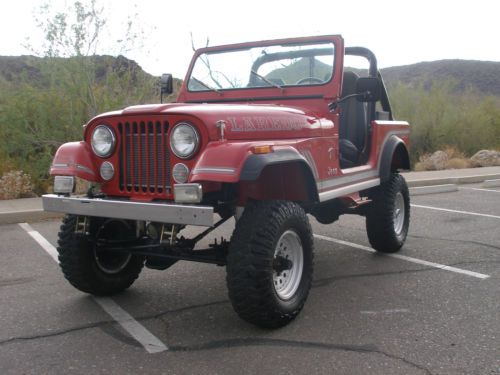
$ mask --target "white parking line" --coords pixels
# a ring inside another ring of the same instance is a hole
[[[483,188],[467,188],[461,187],[460,190],[469,190],[482,191],[489,192],[500,193],[500,190],[487,189]]]
[[[34,230],[33,229],[29,224],[25,223],[19,223],[19,226],[24,230],[43,248],[51,257],[55,262],[59,263],[58,257],[58,253],[55,247],[48,241],[38,232]]]
[[[135,339],[142,344],[146,351],[152,354],[162,352],[168,349],[164,343],[162,342],[142,325],[138,322],[110,298],[106,297],[99,297],[93,296],[94,300]]]
[[[390,314],[409,313],[410,311],[409,309],[403,308],[398,308],[396,309],[387,309],[378,311],[370,310],[363,310],[359,312],[362,314],[371,315]]]
[[[468,215],[478,216],[491,218],[500,219],[500,216],[472,212],[456,210],[442,208],[430,206],[411,204],[411,207],[422,208],[440,211],[450,212],[454,213],[458,213]]]
[[[118,323],[136,340],[142,345],[147,352],[152,354],[162,352],[168,350],[168,347],[124,310],[109,297],[100,297],[92,296],[95,301]],[[19,223],[19,226],[24,230],[51,256],[54,261],[58,262],[58,254],[56,248],[39,233],[32,228],[28,223]]]
[[[490,277],[490,275],[483,274],[450,266],[410,257],[398,254],[394,254],[382,254],[385,256],[391,257],[403,260],[410,262],[427,266],[452,272],[458,273],[477,278],[482,279],[486,279]],[[314,233],[314,237],[326,241],[336,243],[372,253],[376,253],[376,250],[369,247],[345,241],[321,235],[315,234]]]

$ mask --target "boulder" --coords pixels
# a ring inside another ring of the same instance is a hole
[[[446,169],[449,158],[446,152],[442,151],[438,151],[434,152],[429,158],[435,170],[439,170]]]
[[[500,166],[500,151],[490,150],[482,150],[480,151],[479,151],[471,157],[472,164],[483,167],[492,166]]]

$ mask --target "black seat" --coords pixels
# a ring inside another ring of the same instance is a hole
[[[362,152],[365,146],[368,128],[366,108],[366,105],[355,98],[350,98],[339,105],[341,109],[340,114],[339,140],[340,160],[340,164],[341,168],[346,168],[353,167],[359,164],[359,160]],[[359,77],[357,74],[351,71],[345,71],[343,77],[343,81],[341,97],[354,94],[356,93],[356,84]]]

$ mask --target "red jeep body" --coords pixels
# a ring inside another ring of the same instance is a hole
[[[71,184],[71,179],[64,180],[59,176],[75,176],[92,182],[95,188],[85,197],[74,197],[65,187],[43,197],[45,209],[85,217],[113,218],[137,223],[136,232],[154,222],[169,226],[172,239],[175,225],[199,225],[211,227],[214,223],[214,212],[225,218],[237,213],[237,218],[250,201],[290,201],[315,216],[322,222],[332,222],[342,213],[364,213],[362,206],[371,201],[370,192],[386,182],[400,169],[409,169],[408,147],[410,130],[408,122],[394,121],[389,102],[373,53],[362,47],[346,47],[341,36],[320,36],[247,43],[196,50],[176,103],[135,106],[97,116],[85,126],[83,141],[64,144],[57,151],[49,173],[56,177],[56,183]],[[212,67],[232,53],[241,54],[258,51],[251,68],[243,74],[249,79],[244,81],[235,72],[242,56],[235,58],[231,67],[221,63],[222,68]],[[355,55],[367,59],[369,66],[366,78],[344,70],[344,55]],[[113,145],[105,156],[97,156],[92,144],[98,126]],[[177,256],[170,254],[171,259],[201,260],[186,254]],[[188,156],[178,155],[184,147],[194,148]],[[183,125],[178,138],[173,139],[172,133],[176,127]],[[210,261],[224,265],[226,259],[219,256]],[[260,72],[264,64],[274,64],[271,70]],[[179,142],[181,150],[172,150],[173,142]],[[291,79],[293,69],[303,70]],[[278,65],[285,58],[288,64]]]

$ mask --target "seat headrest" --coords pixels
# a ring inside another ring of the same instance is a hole
[[[359,77],[355,72],[351,71],[345,71],[343,75],[342,90],[341,97],[344,97],[348,95],[354,94],[356,90],[356,83]]]

